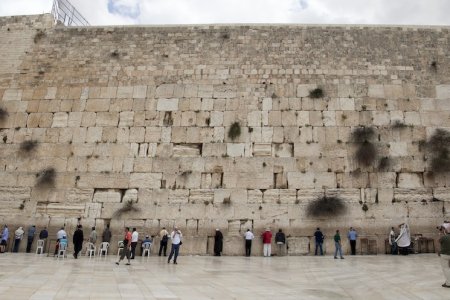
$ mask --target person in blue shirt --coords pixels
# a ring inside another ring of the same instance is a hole
[[[356,230],[352,227],[351,226],[347,236],[350,242],[351,250],[351,255],[355,255],[356,253],[356,240],[358,236]]]
[[[9,230],[7,225],[4,225],[1,235],[0,242],[0,253],[5,252],[6,250],[7,243],[9,236]]]
[[[68,241],[66,236],[62,236],[64,237],[61,240],[60,238],[59,245],[60,249],[66,249],[68,244]]]
[[[323,256],[323,247],[322,247],[324,239],[324,235],[323,234],[320,230],[320,228],[317,228],[316,232],[314,233],[315,241],[315,255],[318,255],[318,248],[320,248],[320,255]]]

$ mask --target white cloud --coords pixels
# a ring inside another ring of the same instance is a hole
[[[450,25],[450,18],[446,15],[450,10],[450,1],[446,0],[303,0],[69,0],[74,4],[84,17],[93,25],[121,24],[175,24],[230,23],[300,23],[331,24],[406,24],[429,25]],[[50,11],[52,0],[0,0],[0,15],[36,14]]]

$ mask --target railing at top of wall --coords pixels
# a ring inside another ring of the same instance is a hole
[[[54,18],[55,23],[59,22],[67,26],[89,26],[89,23],[78,11],[68,0],[54,0],[52,8],[52,14]]]

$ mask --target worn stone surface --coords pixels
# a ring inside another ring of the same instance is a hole
[[[134,226],[157,233],[160,227],[178,225],[190,243],[184,251],[199,254],[210,253],[208,236],[221,227],[228,242],[224,253],[243,254],[242,232],[251,227],[258,236],[254,244],[259,245],[259,234],[265,227],[282,228],[290,235],[290,255],[306,254],[309,245],[306,239],[325,220],[309,217],[306,212],[308,204],[324,195],[341,197],[347,207],[346,214],[327,220],[330,233],[336,228],[356,227],[367,235],[377,235],[381,244],[389,226],[408,220],[417,232],[433,235],[435,226],[449,217],[449,174],[432,172],[430,153],[421,146],[438,128],[450,128],[450,98],[448,28],[406,27],[401,28],[383,27],[278,25],[244,26],[239,25],[159,27],[94,27],[70,28],[52,26],[51,15],[0,18],[0,102],[0,107],[9,113],[0,123],[0,221],[13,227],[34,222],[53,231],[62,225],[75,226],[79,217],[82,223],[101,227],[110,222],[114,232],[114,242],[120,239],[123,226]],[[372,126],[375,132],[376,159],[368,165],[362,164],[354,157],[358,147],[351,134],[358,126]],[[56,172],[55,183],[37,187],[36,174],[52,166]],[[117,216],[115,212],[131,201],[140,209]],[[20,150],[21,142],[36,139],[37,147],[28,152]],[[418,51],[399,51],[399,45],[417,44]],[[241,133],[232,138],[228,132],[236,121]],[[323,89],[323,98],[313,98],[309,93],[316,88]],[[110,55],[116,48],[121,53],[117,58]],[[38,28],[46,33],[35,39]]]

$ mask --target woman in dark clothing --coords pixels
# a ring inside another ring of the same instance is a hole
[[[82,229],[82,225],[78,225],[76,230],[74,233],[73,237],[74,249],[74,253],[73,255],[76,260],[78,256],[78,254],[81,251],[84,238]]]
[[[216,233],[214,239],[215,243],[214,244],[214,250],[215,256],[221,256],[221,253],[223,249],[223,236],[219,229],[216,229]]]

